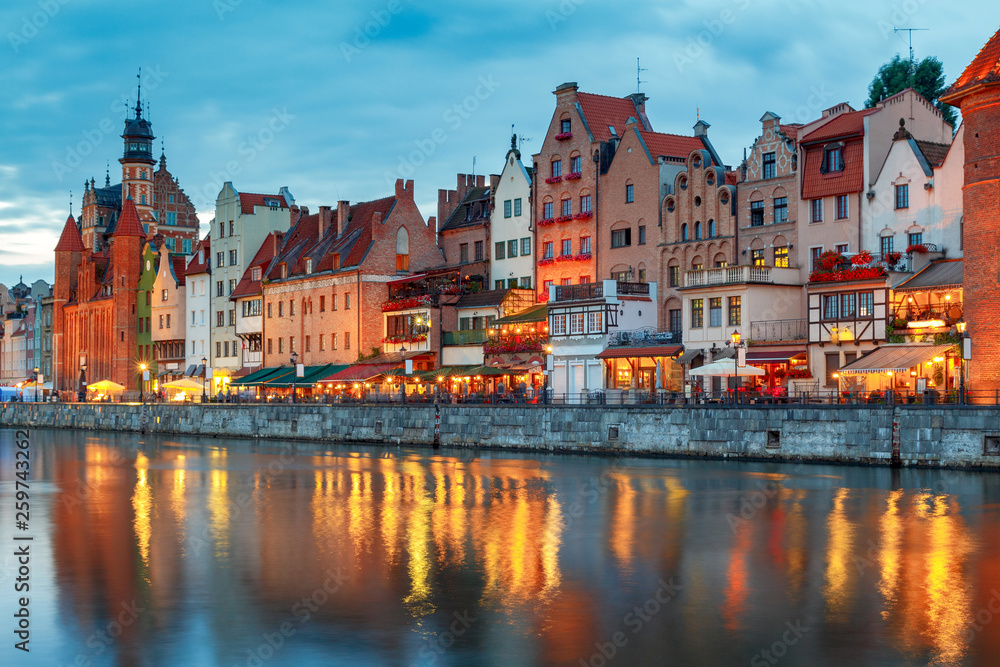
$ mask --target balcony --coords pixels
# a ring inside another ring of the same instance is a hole
[[[483,344],[488,338],[488,330],[483,329],[451,331],[444,333],[443,342],[444,346]]]
[[[750,344],[758,344],[767,342],[786,341],[800,341],[808,339],[808,319],[792,319],[790,320],[760,321],[751,323],[749,339]]]
[[[619,295],[650,296],[650,285],[646,283],[627,282],[607,280],[603,281],[576,285],[555,286],[555,301],[567,301],[599,299],[606,296],[611,297]],[[614,285],[614,293],[605,289],[606,284]]]
[[[493,334],[484,344],[484,354],[490,355],[525,352],[543,352],[548,342],[548,335],[528,334]]]
[[[642,329],[609,332],[607,338],[607,347],[629,347],[658,346],[682,343],[682,332],[660,331],[652,327],[640,328]]]
[[[715,268],[689,271],[685,273],[684,288],[736,284],[770,284],[793,285],[799,284],[799,270],[789,268],[761,266],[730,266]]]

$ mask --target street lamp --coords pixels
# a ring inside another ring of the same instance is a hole
[[[79,400],[82,402],[86,400],[86,389],[87,385],[86,374],[87,365],[85,361],[81,361],[80,368],[80,387],[78,395]]]
[[[37,403],[38,401],[38,380],[39,368],[35,367],[33,370],[34,374],[35,392],[34,402]]]
[[[208,361],[206,357],[201,358],[203,373],[203,390],[202,403],[207,402],[206,381],[207,383],[207,365]]]
[[[148,366],[144,362],[139,364],[140,372],[140,380],[139,384],[140,388],[140,395],[141,401],[144,405],[144,394],[145,374]]]
[[[296,387],[295,380],[297,372],[297,361],[298,357],[297,352],[293,351],[291,355],[292,373],[292,391],[291,402],[294,403],[296,402]]]
[[[745,349],[746,343],[741,341],[741,335],[738,330],[734,330],[726,344],[727,346],[732,348],[734,353],[734,389],[733,402],[736,403],[738,383],[739,353],[740,349]]]
[[[971,357],[971,349],[970,340],[967,331],[967,322],[961,321],[956,324],[957,331],[960,335],[962,340],[960,364],[960,389],[959,394],[961,403],[967,403],[965,383],[966,365],[966,360]]]

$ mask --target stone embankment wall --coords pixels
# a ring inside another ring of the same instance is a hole
[[[1000,409],[979,407],[793,406],[741,407],[711,406],[477,406],[441,405],[440,410],[440,445],[531,450],[839,462],[850,463],[888,463],[891,459],[893,422],[899,421],[900,459],[904,465],[916,465],[1000,468]],[[245,438],[294,439],[347,443],[434,445],[435,405],[185,405],[0,403],[0,427],[20,427],[140,431],[145,427],[148,432]]]

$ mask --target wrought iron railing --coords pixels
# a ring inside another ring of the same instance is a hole
[[[624,282],[619,281],[617,284],[617,293],[620,295],[629,295],[648,296],[650,292],[648,283]]]
[[[808,338],[808,319],[792,319],[790,320],[760,321],[751,323],[749,339],[752,343],[780,341],[804,340]]]
[[[560,301],[581,300],[599,298],[603,298],[603,283],[598,282],[575,285],[556,286],[555,293],[555,300]]]
[[[607,337],[607,347],[626,346],[654,346],[674,344],[679,344],[683,341],[681,332],[659,331],[653,327],[640,328],[642,329],[610,332]]]

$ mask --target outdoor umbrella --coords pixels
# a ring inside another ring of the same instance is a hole
[[[738,367],[734,361],[725,360],[707,364],[689,371],[689,375],[696,376],[761,376],[766,374],[766,370],[752,366]]]
[[[87,387],[88,390],[105,394],[110,393],[116,393],[123,392],[125,388],[124,386],[109,380],[102,380],[97,382],[89,384]]]
[[[189,378],[181,378],[181,379],[161,384],[162,388],[170,390],[198,391],[199,392],[203,390],[203,383]]]

